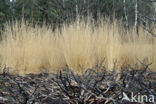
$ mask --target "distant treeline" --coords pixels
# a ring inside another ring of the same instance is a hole
[[[136,25],[141,24],[146,25],[151,23],[152,22],[156,22],[156,1],[154,0],[0,0],[0,24],[1,28],[6,21],[11,20],[11,21],[16,19],[18,20],[22,18],[22,17],[29,21],[33,21],[35,23],[40,24],[44,23],[53,25],[55,26],[60,24],[64,22],[69,22],[73,20],[78,16],[81,17],[81,16],[85,17],[90,16],[96,21],[99,17],[111,17],[113,18],[122,20],[125,26],[129,26],[133,25],[138,26]]]

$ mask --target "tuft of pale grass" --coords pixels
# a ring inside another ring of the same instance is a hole
[[[127,41],[127,42],[122,44],[122,50],[125,50],[120,52],[120,59],[121,57],[120,62],[121,62],[120,65],[124,65],[124,66],[128,64],[132,65],[130,66],[138,67],[138,68],[142,66],[143,67],[141,63],[137,60],[139,59],[142,63],[146,65],[151,63],[150,68],[153,70],[155,70],[156,66],[156,38],[154,37],[146,31],[141,28],[140,27],[137,35],[136,32],[134,28],[130,30],[129,31],[126,35]]]
[[[65,60],[62,56],[62,52],[57,44],[57,40],[55,36],[52,34],[54,34],[50,28],[44,26],[42,27],[36,26],[34,27],[29,24],[23,22],[21,23],[17,22],[12,26],[6,25],[5,30],[3,34],[3,39],[0,45],[0,55],[2,58],[2,60],[1,65],[5,65],[8,67],[12,67],[10,68],[15,70],[9,70],[10,72],[15,73],[23,74],[30,73],[34,73],[39,72],[39,71],[48,69],[48,71],[54,71],[61,67],[65,65]]]
[[[65,25],[63,26],[62,33],[62,39],[61,44],[63,53],[66,60],[67,65],[72,69],[74,69],[78,70],[79,73],[81,67],[85,69],[92,67],[95,65],[96,58],[94,49],[95,51],[93,40],[94,42],[94,37],[93,35],[91,26],[88,24],[83,23],[85,22],[80,22],[79,24],[75,23],[67,26]]]
[[[1,67],[5,66],[9,67],[9,71],[14,74],[18,74],[37,73],[43,71],[53,72],[57,72],[58,70],[63,68],[67,65],[76,72],[80,72],[80,67],[84,69],[95,67],[96,65],[101,63],[104,59],[103,65],[109,70],[115,69],[119,71],[120,69],[129,65],[134,67],[141,68],[140,62],[136,59],[138,59],[145,64],[153,63],[150,66],[151,69],[155,70],[156,66],[156,39],[149,34],[140,27],[137,35],[135,28],[131,28],[131,29],[127,31],[121,26],[119,21],[110,22],[109,20],[99,22],[98,26],[95,26],[94,23],[86,22],[82,20],[82,21],[69,24],[64,24],[60,30],[58,29],[54,32],[51,28],[45,25],[41,27],[36,25],[35,26],[23,21],[21,22],[16,21],[14,24],[10,25],[11,24],[6,24],[5,29],[2,35],[2,40],[0,43],[0,65]]]

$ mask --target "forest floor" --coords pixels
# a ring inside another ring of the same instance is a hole
[[[148,104],[154,104],[151,102],[156,102],[156,72],[149,71],[151,70],[146,67],[141,70],[136,70],[132,68],[128,67],[119,73],[112,71],[101,70],[101,71],[93,69],[89,69],[84,72],[80,75],[74,73],[68,68],[62,71],[59,71],[57,74],[49,73],[29,74],[24,76],[14,75],[9,74],[4,71],[4,73],[0,74],[0,104],[140,104],[144,102]],[[129,99],[123,99],[127,97]]]

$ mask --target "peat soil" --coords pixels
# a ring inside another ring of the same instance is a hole
[[[50,73],[46,73],[44,72],[36,74],[29,74],[24,76],[14,75],[10,74],[4,70],[2,74],[0,74],[0,104],[144,104],[152,104],[156,103],[156,72],[152,72],[148,67],[149,66],[144,66],[142,69],[138,70],[129,66],[125,68],[119,73],[115,71],[106,71],[104,67],[103,68],[98,66],[95,68],[87,69],[85,72],[81,70],[81,74],[77,74],[75,73],[67,67],[67,68],[60,71],[56,74]],[[102,69],[104,70],[98,70]]]

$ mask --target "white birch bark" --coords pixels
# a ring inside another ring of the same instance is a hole
[[[137,27],[138,21],[138,0],[136,0],[135,5],[135,24],[134,22],[135,27]]]
[[[78,8],[78,4],[77,0],[75,0],[76,5],[75,5],[76,17],[77,21],[76,19],[77,23],[77,29],[79,29],[79,19]]]
[[[126,26],[128,26],[128,17],[126,5],[126,0],[123,0],[124,8],[124,13],[126,22]]]
[[[75,0],[76,5],[75,5],[76,17],[78,17],[78,4],[77,0]]]

